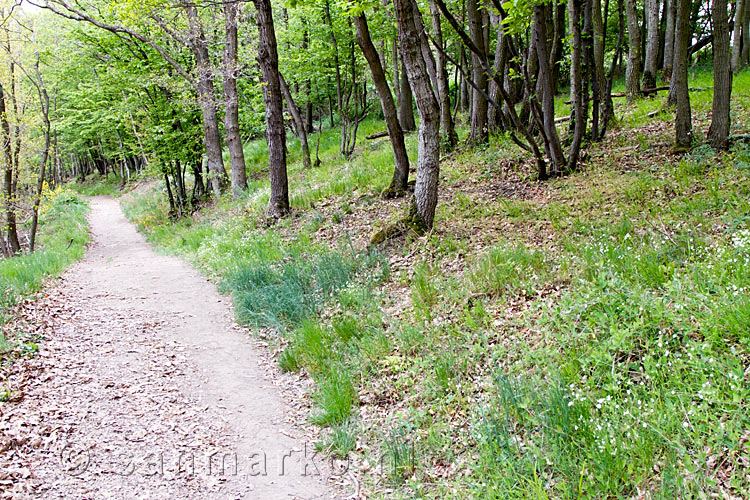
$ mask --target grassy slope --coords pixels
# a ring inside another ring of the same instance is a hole
[[[720,155],[702,146],[686,157],[671,155],[672,113],[646,116],[663,105],[659,97],[617,109],[624,126],[588,149],[584,168],[574,175],[540,184],[530,179],[531,161],[506,139],[496,136],[487,148],[457,151],[444,158],[436,230],[424,238],[390,242],[376,254],[364,251],[372,232],[404,211],[403,201],[379,201],[376,196],[389,180],[391,160],[387,141],[361,141],[356,157],[347,163],[337,157],[337,130],[325,131],[321,141],[322,168],[303,172],[295,143],[291,148],[292,216],[268,228],[261,216],[268,198],[264,145],[259,141],[249,145],[247,157],[252,180],[246,199],[222,202],[193,219],[170,223],[161,189],[134,192],[124,198],[125,211],[156,244],[192,260],[233,294],[239,319],[262,330],[284,349],[278,359],[284,370],[304,370],[316,380],[312,421],[329,428],[319,446],[335,455],[354,452],[357,460],[369,463],[365,486],[375,497],[434,498],[704,498],[724,491],[740,497],[750,496],[747,366],[750,349],[750,201],[750,148],[741,146]],[[750,72],[736,78],[732,105],[736,134],[750,129]],[[711,89],[692,94],[697,139],[708,129]],[[696,73],[690,86],[710,88],[710,73]],[[362,136],[383,127],[377,122],[364,122]],[[416,136],[410,135],[407,146],[414,152]]]
[[[37,251],[10,259],[0,259],[0,331],[0,372],[4,363],[11,358],[14,352],[25,349],[23,332],[13,331],[12,308],[21,298],[40,290],[46,278],[60,273],[68,266],[83,255],[85,247],[89,240],[85,215],[88,209],[87,205],[82,199],[66,188],[61,188],[51,192],[47,192],[41,206],[38,246]]]

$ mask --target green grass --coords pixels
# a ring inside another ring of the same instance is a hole
[[[54,191],[45,193],[40,210],[40,220],[37,249],[34,253],[20,255],[12,258],[0,259],[0,325],[5,324],[12,309],[19,299],[39,291],[47,278],[57,275],[72,263],[82,257],[89,238],[85,216],[88,210],[87,204],[73,192],[65,188],[59,188]],[[23,338],[23,332],[12,332],[8,337],[4,336],[0,339],[0,360],[6,357],[15,349],[36,350],[36,344]]]
[[[747,467],[750,394],[745,373],[750,346],[750,146],[737,142],[729,152],[716,152],[698,142],[689,155],[671,156],[672,111],[647,116],[663,107],[664,96],[629,104],[616,100],[620,126],[604,143],[586,145],[587,160],[578,173],[543,183],[534,183],[528,157],[499,133],[484,148],[461,147],[443,159],[436,230],[425,237],[396,242],[378,255],[352,244],[360,234],[399,216],[403,207],[376,199],[389,181],[392,162],[387,141],[360,141],[355,157],[348,161],[338,156],[338,130],[322,131],[320,169],[301,168],[297,140],[289,140],[293,216],[268,226],[261,216],[268,199],[264,144],[257,140],[245,146],[252,182],[246,197],[237,202],[222,200],[193,219],[169,221],[162,188],[157,184],[124,197],[125,212],[159,247],[192,260],[234,296],[238,316],[279,347],[282,370],[307,373],[314,380],[312,422],[327,427],[317,448],[339,457],[354,452],[373,466],[364,478],[375,498],[528,498],[549,499],[657,498],[749,497]],[[709,124],[711,75],[698,67],[691,74],[692,99],[697,141]],[[750,123],[750,71],[734,77],[733,133],[747,133]],[[384,127],[370,119],[362,124],[361,136]],[[416,150],[414,133],[406,140],[411,156]],[[326,234],[338,230],[335,243]]]
[[[85,182],[74,182],[69,184],[69,187],[79,194],[86,196],[96,196],[100,195],[107,196],[120,196],[125,188],[119,176],[111,174],[105,177],[93,173]]]

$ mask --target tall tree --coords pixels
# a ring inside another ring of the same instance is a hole
[[[673,63],[674,45],[675,25],[677,2],[679,0],[665,0],[666,4],[665,7],[666,11],[665,30],[663,54],[663,69],[665,78],[671,78]]]
[[[588,117],[584,107],[584,102],[587,97],[583,82],[582,67],[583,46],[581,24],[581,8],[582,0],[568,0],[568,13],[570,28],[570,32],[572,36],[570,83],[571,89],[572,109],[574,117],[574,132],[568,162],[568,169],[573,170],[577,164],[581,143],[586,130],[586,126]]]
[[[626,13],[628,32],[628,40],[629,44],[628,59],[626,69],[626,95],[629,102],[632,102],[640,93],[641,57],[641,36],[639,20],[636,4],[636,0],[625,0]]]
[[[197,85],[200,106],[202,111],[206,154],[209,171],[209,180],[217,199],[225,188],[227,183],[227,176],[222,155],[222,143],[219,128],[218,112],[213,80],[213,68],[202,24],[199,19],[197,8],[186,0],[182,0],[188,20],[189,32],[187,45],[191,50],[195,58],[196,70],[198,74]]]
[[[656,87],[656,79],[658,67],[659,45],[659,8],[662,0],[645,0],[644,5],[646,28],[646,46],[643,75],[643,88],[648,89]]]
[[[289,203],[286,155],[286,133],[283,118],[283,105],[279,71],[278,66],[278,52],[270,0],[253,0],[256,10],[256,21],[259,33],[258,50],[258,60],[261,70],[263,81],[263,98],[265,106],[266,135],[268,148],[271,194],[267,211],[269,216],[278,217],[286,215],[289,211]]]
[[[2,136],[4,156],[4,186],[3,184],[6,218],[7,242],[11,255],[20,251],[20,246],[17,229],[15,201],[15,191],[13,187],[14,172],[13,163],[12,142],[10,124],[8,118],[5,93],[5,89],[0,84],[0,121],[2,125]]]
[[[417,172],[415,189],[412,207],[412,221],[415,226],[428,230],[432,228],[438,199],[439,164],[440,145],[439,134],[440,119],[438,102],[432,88],[426,64],[423,57],[420,38],[415,19],[414,4],[409,0],[394,0],[400,49],[407,75],[415,97],[420,120],[419,127]]]
[[[440,127],[448,145],[452,148],[457,144],[458,140],[451,111],[450,96],[450,90],[448,82],[447,60],[444,50],[444,45],[440,15],[439,9],[433,0],[431,0],[429,4],[432,22],[433,36],[433,41],[438,47],[438,51],[436,61],[436,69],[437,89],[440,107]]]
[[[688,85],[688,62],[691,33],[690,24],[691,0],[678,0],[676,20],[674,62],[672,79],[673,93],[676,105],[675,136],[675,145],[678,150],[686,150],[690,148],[692,141],[692,123],[689,90]]]
[[[552,7],[548,4],[539,3],[535,7],[533,35],[539,63],[539,81],[541,88],[543,129],[548,146],[549,154],[552,160],[552,175],[560,175],[566,167],[566,160],[558,136],[554,119],[554,95],[552,71],[549,62],[549,56],[546,17],[545,10]],[[579,0],[568,0],[573,3]]]
[[[712,46],[714,62],[713,70],[714,78],[714,91],[712,109],[712,119],[708,134],[708,142],[717,149],[727,149],[730,126],[730,102],[732,87],[732,70],[730,62],[729,31],[729,20],[727,10],[727,0],[712,0],[713,40]]]
[[[472,78],[474,85],[471,95],[472,102],[470,140],[479,143],[486,142],[488,136],[487,123],[488,104],[486,96],[488,78],[483,64],[487,59],[487,51],[482,21],[483,17],[483,9],[478,0],[466,0],[469,32],[475,46],[479,49],[479,53],[472,53],[471,61],[472,65]]]
[[[372,41],[364,11],[354,18],[357,41],[367,61],[371,71],[374,84],[380,100],[394,156],[394,173],[390,184],[383,194],[385,198],[397,196],[406,191],[409,169],[409,162],[406,150],[403,132],[399,123],[395,104],[377,50]]]
[[[225,44],[223,68],[224,76],[225,120],[225,129],[230,156],[231,172],[231,184],[234,196],[238,195],[247,188],[246,168],[243,148],[239,125],[239,101],[237,91],[237,80],[239,71],[238,62],[238,23],[239,3],[226,2],[223,7],[225,19],[226,40]]]

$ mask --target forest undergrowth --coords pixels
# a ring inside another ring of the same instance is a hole
[[[378,199],[391,176],[392,156],[388,142],[361,140],[350,161],[338,156],[338,129],[323,130],[320,140],[321,167],[303,170],[296,140],[290,140],[291,216],[273,223],[263,217],[269,198],[264,140],[246,145],[250,189],[240,201],[222,200],[188,217],[170,220],[162,185],[156,181],[139,187],[121,199],[127,215],[162,250],[187,257],[233,295],[237,317],[278,348],[281,370],[306,373],[315,380],[310,421],[326,428],[317,447],[328,454],[350,457],[364,474],[364,487],[374,498],[710,498],[750,497],[750,386],[750,142],[737,140],[729,152],[718,153],[702,144],[711,116],[710,72],[695,71],[691,80],[696,146],[686,156],[672,153],[673,120],[662,96],[616,107],[622,124],[601,142],[588,145],[582,168],[570,175],[544,182],[533,180],[533,160],[501,134],[484,146],[461,148],[443,155],[436,229],[422,237],[402,236],[371,248],[371,235],[403,214],[405,201]],[[750,128],[750,73],[745,71],[734,79],[732,135],[747,134]],[[361,124],[361,137],[383,129],[382,122],[368,120]],[[410,154],[416,154],[416,136],[406,137]]]
[[[47,190],[41,201],[40,212],[40,238],[38,251],[11,259],[0,259],[0,400],[9,395],[2,383],[4,376],[4,368],[19,356],[33,354],[37,348],[35,339],[17,326],[13,312],[16,305],[23,300],[31,300],[29,297],[40,290],[48,278],[59,274],[71,264],[82,257],[89,238],[87,222],[85,216],[88,210],[88,204],[67,187],[59,187],[54,190]]]

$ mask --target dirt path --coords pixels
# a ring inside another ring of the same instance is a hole
[[[47,324],[39,355],[26,362],[25,370],[35,379],[25,384],[20,401],[0,405],[0,497],[22,498],[211,499],[219,498],[286,499],[336,498],[329,486],[332,474],[322,458],[313,455],[312,443],[294,430],[293,417],[263,363],[255,342],[232,323],[230,302],[183,260],[156,254],[123,216],[115,199],[92,198],[90,221],[94,242],[84,259],[63,276],[31,314],[38,316],[38,325]]]

